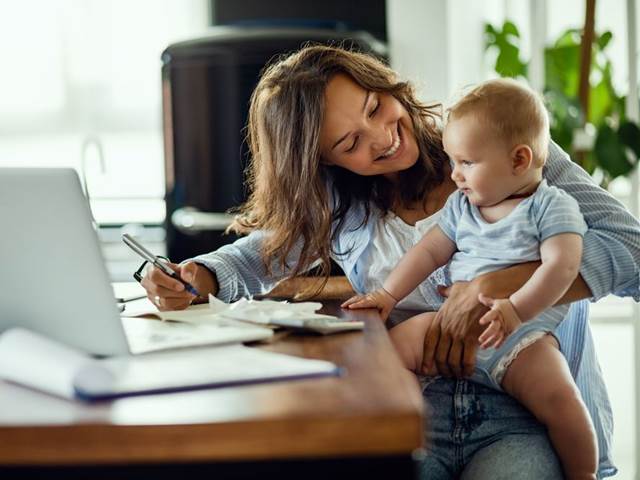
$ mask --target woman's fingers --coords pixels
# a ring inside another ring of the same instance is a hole
[[[463,344],[459,341],[453,340],[449,351],[448,362],[449,367],[453,374],[457,378],[462,378],[463,374],[463,367],[462,363],[463,355]]]
[[[157,268],[153,267],[148,269],[141,283],[147,292],[147,296],[158,309],[165,311],[183,309],[190,305],[193,296],[184,290],[184,286],[178,281],[172,278]],[[168,264],[173,269],[178,272],[180,267],[175,264]]]
[[[441,375],[448,377],[452,377],[452,372],[449,366],[449,353],[451,348],[452,342],[452,338],[446,331],[441,333],[436,350],[435,357],[436,364],[439,371]]]
[[[478,344],[476,338],[471,335],[466,336],[464,341],[463,362],[463,377],[470,377],[473,373],[475,369],[476,355]]]
[[[423,367],[425,371],[435,371],[435,354],[437,346],[439,342],[441,330],[437,314],[436,316],[427,329],[424,340],[423,359]]]
[[[197,281],[197,276],[199,268],[198,264],[193,262],[189,262],[180,266],[178,272],[180,276],[183,280],[187,282],[192,283]]]
[[[155,286],[164,288],[176,292],[180,292],[184,291],[184,286],[182,283],[166,274],[156,267],[152,267],[147,272],[141,283],[147,291],[151,291]],[[179,266],[172,264],[167,264],[175,270],[179,270]]]

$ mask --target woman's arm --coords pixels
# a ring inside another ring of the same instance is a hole
[[[478,295],[482,293],[493,298],[507,298],[525,284],[542,263],[538,261],[519,264],[500,270],[486,273],[469,282],[458,282],[446,288],[441,288],[441,293],[447,297],[425,337],[424,356],[424,371],[433,373],[436,368],[441,375],[461,377],[470,376],[474,370],[479,336],[485,328],[477,322],[489,309],[478,301]],[[592,293],[580,274],[574,281],[568,290],[557,303],[564,304],[592,297]]]
[[[184,280],[191,283],[206,301],[207,294],[211,293],[227,303],[242,297],[269,293],[287,275],[290,267],[297,262],[300,252],[299,244],[289,254],[284,268],[276,258],[272,262],[269,274],[261,256],[262,242],[265,234],[259,230],[230,244],[224,246],[214,252],[196,257],[181,264],[172,266]],[[194,296],[184,290],[182,284],[153,268],[146,274],[141,283],[146,290],[149,298],[162,310],[184,309],[194,301]]]
[[[598,186],[584,170],[570,160],[568,155],[552,142],[550,146],[549,158],[543,174],[548,183],[562,189],[577,201],[588,227],[583,240],[583,257],[580,269],[580,273],[587,284],[595,301],[611,293],[622,296],[632,296],[636,301],[640,301],[640,224],[623,205],[608,192]]]
[[[268,273],[261,255],[262,243],[265,233],[261,231],[255,231],[231,244],[225,245],[213,252],[195,257],[191,260],[204,266],[214,274],[218,285],[217,297],[227,303],[243,297],[266,294],[270,291],[283,279],[287,276],[289,268],[282,268],[279,259],[273,259],[271,265],[271,274]],[[293,266],[299,257],[300,251],[299,245],[290,252],[285,265]]]
[[[541,265],[525,283],[522,287],[505,299],[498,299],[482,295],[479,299],[481,303],[490,308],[489,312],[478,321],[487,328],[479,338],[481,348],[499,348],[507,337],[523,323],[531,320],[556,303],[568,289],[577,276],[582,254],[582,236],[573,232],[554,235],[543,241],[540,246]]]

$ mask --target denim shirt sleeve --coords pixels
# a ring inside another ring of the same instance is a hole
[[[273,260],[271,276],[267,274],[266,267],[261,255],[262,243],[265,235],[264,231],[255,231],[245,237],[240,238],[232,244],[226,245],[213,252],[195,257],[191,260],[206,267],[215,273],[219,288],[217,297],[227,303],[241,298],[269,292],[276,284],[287,276],[289,268],[283,269],[278,261]],[[291,266],[293,262],[297,261],[300,252],[300,248],[295,248],[289,256],[286,265]]]
[[[632,296],[636,301],[640,301],[640,224],[621,203],[605,190],[599,187],[584,170],[570,160],[570,157],[551,141],[548,161],[543,173],[550,185],[560,188],[577,200],[588,227],[583,240],[583,256],[580,273],[592,292],[592,300],[597,300],[611,293],[621,296]]]
[[[302,241],[298,241],[287,257],[284,268],[278,258],[271,259],[271,272],[267,274],[267,269],[262,256],[262,245],[267,233],[261,230],[257,230],[231,244],[222,246],[216,251],[195,257],[190,260],[206,267],[215,274],[219,289],[216,297],[225,302],[232,302],[241,298],[268,293],[281,281],[285,279],[299,260],[302,247]],[[351,210],[347,216],[347,224],[351,225],[356,224],[361,215],[355,215]],[[331,184],[327,181],[327,188],[330,193],[329,199],[331,209],[336,201]],[[355,227],[356,234],[355,243],[359,246],[362,229]],[[358,256],[360,249],[345,258],[350,261]],[[341,258],[339,262],[344,267],[346,262]],[[318,262],[308,267],[313,268]],[[337,237],[342,238],[343,234]]]
[[[610,402],[596,355],[594,342],[588,322],[589,306],[588,301],[583,300],[572,304],[566,318],[555,331],[562,352],[566,358],[572,375],[581,393],[585,404],[592,418],[599,446],[599,465],[598,470],[599,478],[616,474],[617,470],[613,463],[611,455],[613,428],[613,416]]]

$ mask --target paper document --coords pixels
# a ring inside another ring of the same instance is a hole
[[[0,378],[66,398],[79,398],[87,400],[99,400],[134,394],[166,392],[207,387],[216,387],[337,375],[341,373],[339,368],[331,362],[299,358],[238,345],[197,348],[97,360],[38,334],[17,327],[0,334]]]
[[[120,303],[127,302],[138,299],[147,297],[146,290],[137,282],[112,282],[111,284],[116,302]]]
[[[242,299],[230,304],[225,303],[209,294],[209,308],[219,316],[254,323],[286,327],[326,334],[354,330],[362,330],[365,322],[347,320],[331,315],[316,313],[316,311],[322,308],[322,304],[317,302],[308,302],[292,303],[285,301]]]
[[[0,335],[0,378],[20,384],[65,398],[73,398],[75,394],[73,384],[74,375],[84,367],[92,365],[96,361],[84,353],[35,333],[21,328],[11,328]]]
[[[296,329],[326,334],[355,330],[363,330],[364,322],[341,319],[332,315],[316,313],[323,305],[318,302],[306,302],[292,303],[285,301],[243,299],[230,303],[226,303],[209,294],[209,304],[193,305],[184,310],[174,311],[159,311],[149,300],[138,301],[127,307],[123,315],[127,317],[147,316],[167,321],[187,323],[195,326],[214,325],[223,325],[230,321],[240,322],[257,326],[288,327]]]
[[[256,341],[270,339],[273,335],[272,329],[223,318],[208,318],[199,322],[180,323],[172,322],[162,322],[152,318],[133,318],[123,317],[121,318],[131,353],[137,354],[170,349],[206,345],[215,345]]]

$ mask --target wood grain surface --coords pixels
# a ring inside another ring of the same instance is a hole
[[[125,398],[92,405],[61,399],[5,382],[0,382],[0,465],[64,465],[279,459],[408,454],[423,445],[423,411],[422,398],[415,377],[402,367],[383,325],[374,311],[347,312],[339,308],[339,301],[324,301],[324,312],[365,320],[365,331],[324,336],[293,334],[280,334],[277,341],[255,347],[303,357],[330,360],[345,369],[345,376]]]

